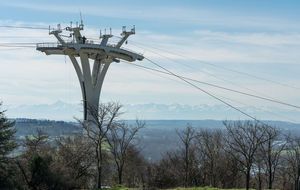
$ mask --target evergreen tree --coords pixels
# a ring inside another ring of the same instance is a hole
[[[9,155],[16,147],[16,143],[14,137],[14,135],[16,131],[14,127],[14,122],[8,120],[8,119],[5,115],[5,111],[0,110],[0,189],[2,188],[9,187],[11,183],[10,184],[12,173],[11,168],[12,164],[10,163],[11,159]],[[0,108],[2,104],[0,101]]]

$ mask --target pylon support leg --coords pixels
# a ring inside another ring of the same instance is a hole
[[[95,119],[90,112],[93,111],[93,112],[98,111],[99,102],[101,90],[105,76],[110,65],[110,63],[104,63],[106,62],[102,59],[95,60],[93,67],[93,69],[91,72],[90,62],[87,54],[85,53],[80,53],[80,58],[81,68],[77,60],[74,56],[70,55],[69,56],[70,59],[73,64],[75,70],[80,84],[82,95],[83,100],[84,116],[84,120],[87,121],[91,121]]]

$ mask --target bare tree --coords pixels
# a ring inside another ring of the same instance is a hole
[[[206,130],[202,130],[197,134],[197,138],[198,148],[201,153],[202,157],[202,162],[208,163],[208,172],[207,172],[209,176],[209,185],[212,186],[216,187],[217,185],[217,175],[219,171],[217,171],[221,156],[223,148],[223,135],[221,130],[212,130],[204,129]]]
[[[188,124],[186,128],[182,131],[176,130],[178,137],[179,135],[180,140],[183,145],[184,155],[183,157],[184,161],[184,173],[185,177],[184,182],[185,187],[187,187],[189,185],[190,169],[190,163],[191,161],[190,156],[192,145],[192,143],[196,135],[196,132],[194,128]]]
[[[68,182],[72,188],[77,188],[75,189],[84,188],[88,187],[89,180],[91,177],[91,167],[95,159],[90,155],[93,155],[93,152],[91,144],[85,137],[81,136],[75,136],[73,137],[61,138],[56,141],[58,150],[57,151],[57,155],[56,162],[54,166],[59,173],[64,173],[68,180]]]
[[[37,154],[44,150],[46,150],[45,147],[49,147],[49,141],[48,143],[49,137],[43,130],[39,129],[37,129],[36,134],[30,135],[32,136],[27,136],[25,137],[25,141],[23,143],[24,145],[27,149],[27,154],[29,153],[33,154]]]
[[[108,146],[107,138],[108,133],[113,127],[117,126],[118,121],[117,120],[121,113],[120,110],[122,106],[117,103],[108,103],[106,104],[100,104],[99,108],[95,108],[91,106],[90,105],[88,110],[92,117],[88,122],[81,122],[81,123],[83,127],[86,132],[87,137],[92,141],[93,147],[95,151],[96,165],[98,174],[97,177],[97,187],[101,189],[102,187],[102,174],[104,158],[104,151],[103,153],[104,148]]]
[[[181,156],[181,152],[177,151],[174,151],[170,152],[166,152],[158,163],[153,163],[152,166],[152,170],[153,169],[150,173],[151,177],[149,182],[150,186],[159,188],[160,189],[177,187],[181,185],[184,178],[184,164],[182,164],[183,161]]]
[[[246,189],[248,190],[250,187],[250,183],[251,171],[253,164],[255,160],[255,155],[258,149],[266,140],[265,135],[266,137],[266,130],[262,125],[257,122],[246,121],[242,122],[241,120],[237,122],[223,122],[227,130],[227,136],[226,140],[228,148],[228,152],[240,163],[243,168],[242,172],[243,171],[245,175],[246,183]]]
[[[225,151],[224,151],[220,159],[220,164],[218,168],[218,174],[220,177],[220,181],[222,189],[226,189],[236,187],[234,188],[242,187],[244,186],[243,179],[243,174],[240,169],[241,168],[241,164],[229,153]],[[223,148],[225,148],[225,143],[223,143]]]
[[[145,122],[136,121],[136,126],[132,127],[133,126],[129,126],[125,123],[121,123],[111,128],[110,127],[109,137],[107,142],[109,143],[111,152],[112,155],[117,169],[118,175],[118,183],[122,185],[122,180],[124,165],[127,158],[127,151],[130,145],[132,145],[133,141],[137,134],[139,130],[145,126]]]
[[[45,155],[52,151],[50,147],[49,141],[49,136],[44,132],[40,129],[37,129],[36,134],[30,135],[31,136],[26,136],[24,142],[23,140],[23,145],[26,149],[26,150],[22,156],[16,159],[16,162],[26,182],[28,182],[29,181],[25,171],[30,169],[26,168],[31,158],[35,156],[36,155]]]
[[[300,188],[300,147],[300,138],[298,137],[289,137],[288,140],[288,145],[286,153],[286,157],[288,164],[289,170],[288,170],[290,174],[289,176],[293,179],[294,183],[294,188],[295,190],[299,190]]]
[[[264,162],[265,156],[266,158],[264,150],[260,147],[255,155],[255,166],[256,168],[254,172],[257,180],[257,188],[258,190],[262,190],[263,186],[263,183],[266,171],[266,164]],[[262,146],[265,144],[260,145]]]
[[[266,142],[261,145],[260,148],[262,152],[262,154],[260,154],[263,158],[268,177],[268,189],[273,189],[273,183],[275,179],[275,175],[279,164],[280,158],[282,152],[285,148],[287,143],[281,139],[280,138],[280,134],[281,136],[280,130],[274,127],[269,126],[265,126],[265,130]]]
[[[124,165],[123,176],[123,183],[126,187],[133,188],[139,187],[143,189],[145,189],[148,180],[147,176],[147,170],[148,164],[141,152],[139,148],[138,150],[137,147],[133,145],[131,145],[127,148],[126,155],[126,161]]]
[[[42,130],[38,129],[36,134],[30,136],[26,136],[24,143],[26,150],[24,154],[20,156],[16,159],[16,163],[25,182],[28,188],[33,189],[38,189],[44,187],[56,186],[53,173],[50,170],[50,164],[52,160],[52,156],[54,152],[54,148],[51,147],[49,141],[49,136],[45,133]]]

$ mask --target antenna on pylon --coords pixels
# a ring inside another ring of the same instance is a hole
[[[81,11],[80,10],[80,24],[79,26],[82,30],[84,26],[83,22],[82,15]]]

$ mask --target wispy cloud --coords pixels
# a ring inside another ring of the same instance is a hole
[[[288,29],[299,30],[300,28],[296,20],[283,19],[279,17],[264,17],[252,15],[243,15],[241,11],[234,14],[217,9],[214,9],[206,7],[192,7],[171,5],[161,5],[159,6],[154,4],[150,6],[145,6],[141,4],[122,4],[122,6],[116,6],[115,4],[101,3],[94,2],[94,5],[82,4],[79,5],[61,2],[59,4],[49,3],[24,2],[22,1],[3,2],[2,5],[9,7],[19,8],[43,12],[64,13],[75,14],[79,15],[80,10],[85,15],[95,16],[105,18],[129,19],[172,23],[176,23],[181,25],[210,26],[214,26],[234,28],[249,28],[261,29],[286,30]]]
[[[258,33],[252,32],[230,32],[232,33],[226,32],[218,32],[206,30],[201,30],[193,32],[197,35],[197,38],[204,41],[205,40],[212,42],[212,41],[216,41],[230,43],[238,43],[246,45],[253,45],[269,47],[288,46],[300,46],[300,32],[271,32],[267,33],[257,32]]]

